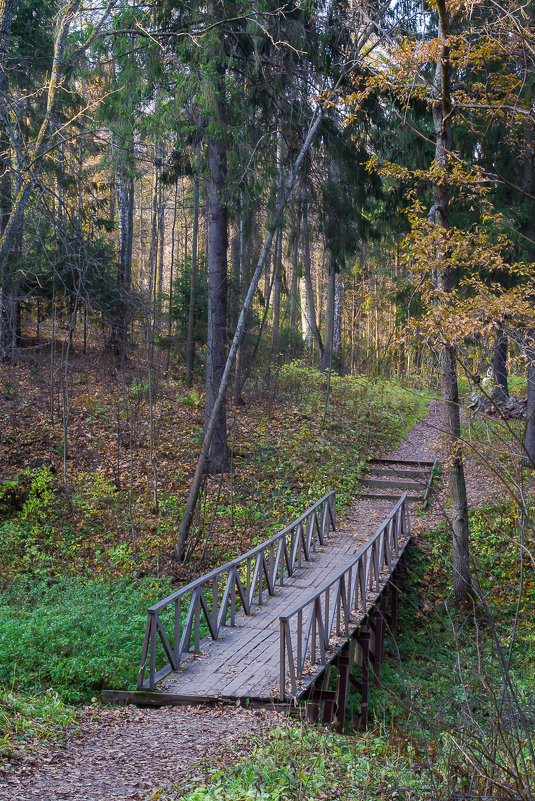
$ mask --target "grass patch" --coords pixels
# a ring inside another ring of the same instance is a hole
[[[428,783],[428,777],[419,770],[405,744],[389,742],[387,737],[378,730],[371,730],[358,737],[343,737],[322,729],[301,725],[294,725],[287,728],[271,731],[264,741],[260,742],[248,759],[239,762],[234,768],[216,769],[207,763],[204,783],[189,791],[185,785],[174,793],[165,793],[158,798],[186,801],[286,801],[292,799],[305,801],[319,801],[323,799],[367,799],[371,801],[402,797],[407,786],[424,790]],[[441,775],[433,781],[437,791],[447,786],[446,775]]]
[[[35,751],[36,744],[60,736],[67,728],[71,729],[77,722],[77,712],[73,707],[65,705],[54,691],[50,690],[40,694],[32,695],[1,689],[0,694],[0,767],[7,761],[21,758],[29,752]]]
[[[53,689],[64,703],[87,703],[104,688],[133,687],[137,676],[138,662],[146,621],[146,610],[156,597],[165,595],[170,589],[170,581],[166,579],[117,580],[113,582],[93,581],[64,577],[51,582],[29,580],[17,582],[0,594],[0,684],[33,694]]]

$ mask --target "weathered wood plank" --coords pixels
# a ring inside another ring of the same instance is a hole
[[[377,459],[370,460],[370,464],[375,465],[375,464],[384,465],[390,464],[391,465],[417,466],[426,467],[432,467],[434,463],[433,461],[425,460],[408,460],[392,458],[389,459],[385,458],[375,458]]]
[[[413,481],[400,478],[375,478],[364,478],[360,480],[360,483],[365,486],[378,488],[391,489],[398,489],[403,491],[408,490],[424,490],[426,483],[425,481]]]

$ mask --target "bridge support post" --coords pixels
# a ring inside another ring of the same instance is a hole
[[[359,648],[355,650],[354,659],[357,657],[361,667],[361,682],[357,681],[349,671],[348,675],[349,681],[354,688],[360,693],[361,701],[360,728],[365,729],[368,721],[368,704],[369,682],[370,639],[370,631],[358,631],[356,642]]]
[[[310,692],[310,700],[314,702],[310,715],[312,722],[316,723],[320,721],[328,725],[332,722],[335,710],[337,693],[328,689],[331,671],[331,665],[328,665],[319,678],[318,685],[314,685]]]
[[[353,645],[353,639],[346,645],[339,656],[337,662],[339,672],[337,692],[337,710],[336,715],[337,727],[338,733],[343,733],[345,727],[346,707],[350,672],[352,659]]]
[[[390,628],[393,638],[397,639],[398,621],[398,601],[399,591],[397,586],[391,579],[390,586]]]
[[[379,604],[374,611],[372,620],[370,621],[370,625],[373,635],[373,648],[372,659],[374,670],[374,684],[379,687],[380,681],[380,670],[382,662],[383,654],[384,635],[386,614],[386,597],[384,592],[380,599]]]

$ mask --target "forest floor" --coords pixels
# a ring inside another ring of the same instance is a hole
[[[184,791],[201,781],[207,763],[230,764],[250,751],[255,738],[262,730],[287,725],[287,719],[278,713],[234,708],[166,708],[155,710],[127,708],[112,709],[93,707],[82,710],[77,728],[71,731],[61,743],[54,742],[42,747],[38,755],[28,756],[11,766],[0,781],[0,797],[19,801],[64,799],[80,801],[158,798],[162,789],[180,785]],[[443,448],[439,402],[431,402],[425,419],[415,425],[392,455],[401,458],[447,458]],[[470,505],[476,506],[498,500],[502,490],[491,472],[479,460],[467,459],[466,472]],[[371,531],[386,516],[382,503],[373,515],[356,497],[342,520],[342,530],[354,531],[364,525]],[[413,530],[419,538],[424,531],[436,526],[443,518],[446,487],[442,486],[436,494],[429,514],[413,516]]]

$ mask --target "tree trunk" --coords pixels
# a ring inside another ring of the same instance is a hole
[[[281,298],[282,268],[283,232],[282,224],[278,226],[275,242],[275,247],[273,268],[274,270],[273,293],[273,317],[272,340],[272,355],[278,354],[280,341],[280,320]],[[284,174],[283,167],[283,140],[282,131],[279,124],[277,139],[277,164],[278,168],[277,191],[277,202],[279,202],[283,189]]]
[[[323,357],[323,344],[316,320],[315,301],[311,270],[310,237],[310,232],[308,206],[308,199],[305,197],[303,216],[303,247],[304,277],[306,290],[307,310],[307,319],[314,342],[321,360]]]
[[[526,424],[523,443],[525,451],[531,465],[535,467],[535,347],[531,344],[525,347],[525,351],[527,364],[527,393]],[[535,341],[534,337],[535,333],[533,330],[528,333],[528,338],[531,343]]]
[[[508,344],[508,340],[507,335],[501,327],[496,334],[492,364],[494,383],[502,389],[506,397],[509,397],[508,380],[507,360]]]
[[[282,270],[282,229],[279,227],[276,234],[273,264],[273,315],[272,338],[272,356],[278,353],[280,341],[280,320],[281,298]]]
[[[295,232],[295,240],[293,245],[292,260],[292,270],[290,294],[291,298],[290,299],[290,329],[294,338],[297,334],[297,319],[299,295],[298,285],[299,279],[299,225],[298,225]]]
[[[8,86],[7,75],[7,57],[13,19],[18,0],[1,0],[0,5],[0,90],[1,120],[3,129],[2,144],[2,183],[2,212],[1,229],[3,234],[6,229],[12,208],[11,198],[17,194],[13,191],[9,163],[9,139],[6,133],[5,125],[9,112],[5,98]],[[0,275],[0,354],[2,361],[12,362],[16,359],[17,339],[18,297],[16,282],[6,259]]]
[[[192,383],[195,352],[194,327],[195,317],[196,284],[197,278],[198,246],[199,210],[200,177],[198,170],[199,166],[200,152],[198,152],[197,165],[194,181],[194,198],[191,263],[190,282],[190,287],[186,352],[186,387],[191,387]]]
[[[116,182],[118,214],[118,251],[117,284],[118,299],[112,323],[112,329],[110,344],[114,354],[117,366],[121,367],[127,358],[128,340],[128,335],[131,313],[130,301],[132,270],[134,203],[134,178],[124,170],[117,175]]]
[[[330,371],[332,364],[333,340],[334,330],[335,283],[336,275],[333,269],[332,258],[329,258],[329,266],[327,292],[326,314],[325,325],[325,339],[323,352],[321,356],[320,368],[323,372]]]
[[[149,284],[148,291],[149,307],[147,311],[146,327],[147,345],[151,361],[154,348],[154,341],[156,318],[157,276],[158,248],[159,195],[160,172],[161,164],[159,158],[155,155],[153,172],[151,206],[151,216],[150,239],[148,259]]]
[[[221,134],[216,135],[212,133],[208,138],[208,160],[210,176],[208,191],[208,325],[206,379],[206,407],[205,411],[206,427],[208,427],[223,375],[226,359],[227,281],[228,218],[226,201],[224,196],[227,167],[227,157],[226,146]],[[226,408],[224,402],[219,405],[216,417],[216,423],[208,461],[208,469],[211,475],[227,470],[227,447]],[[224,77],[225,69],[219,60],[217,64],[217,94],[220,98],[224,97]],[[222,108],[219,115],[221,125],[223,119]]]
[[[441,345],[440,364],[442,392],[444,403],[444,425],[450,448],[449,463],[449,489],[452,508],[452,546],[453,588],[457,603],[465,603],[470,599],[472,589],[469,554],[468,508],[460,438],[461,430],[455,348],[447,343]],[[450,19],[445,0],[438,0],[437,5],[439,20],[439,37],[442,41],[442,50],[436,66],[434,83],[436,98],[433,108],[433,118],[436,138],[435,155],[435,167],[438,177],[433,184],[434,204],[434,223],[443,230],[443,245],[439,244],[437,277],[438,287],[446,296],[452,291],[452,280],[451,269],[448,265],[447,233],[449,229],[449,187],[447,179],[449,154],[451,147],[451,81],[448,38],[450,34]]]
[[[160,180],[159,192],[158,225],[158,247],[157,272],[158,276],[157,291],[157,307],[159,315],[161,315],[162,309],[162,300],[164,288],[164,257],[165,235],[165,211],[166,207],[163,189],[163,182]]]
[[[526,411],[527,419],[523,443],[526,454],[531,464],[535,466],[535,328],[527,332],[525,351],[527,366],[527,407]],[[527,194],[532,195],[535,186],[534,165],[534,147],[533,126],[532,122],[525,122],[524,127],[524,151],[523,174],[523,189]],[[533,241],[535,237],[535,220],[527,229],[527,236]],[[535,289],[531,288],[531,303],[535,305]],[[526,195],[525,202],[533,205],[532,201]],[[531,220],[535,219],[531,213]]]
[[[342,273],[337,273],[335,277],[334,300],[334,316],[333,339],[333,356],[336,362],[338,371],[341,371],[342,361],[342,312],[343,288]]]

